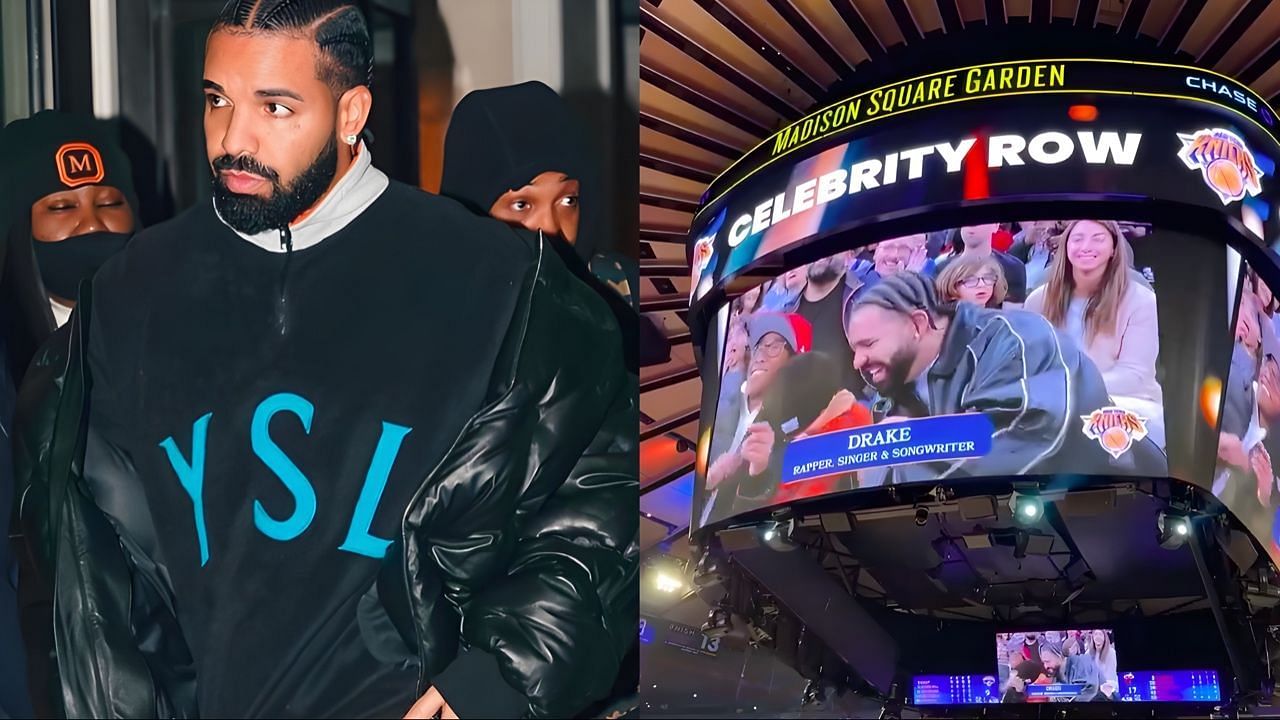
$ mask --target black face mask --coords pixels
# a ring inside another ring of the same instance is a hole
[[[33,241],[37,262],[46,292],[66,300],[75,300],[80,283],[91,276],[112,256],[124,249],[132,233],[123,234],[103,231],[75,236],[58,242]]]

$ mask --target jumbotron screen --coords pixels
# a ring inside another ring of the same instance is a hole
[[[1120,670],[1124,669],[1118,662],[1117,648],[1111,631],[1103,627],[1035,632],[997,633],[996,638],[996,653],[1001,703],[1010,703],[1115,701],[1121,698]]]
[[[1280,564],[1280,526],[1276,521],[1280,511],[1280,480],[1277,476],[1275,459],[1280,450],[1280,299],[1247,263],[1240,263],[1240,271],[1229,278],[1238,297],[1233,320],[1230,367],[1221,383],[1211,379],[1203,392],[1206,408],[1220,408],[1220,413],[1213,419],[1220,428],[1215,467],[1208,481],[1209,488],[1258,540],[1276,562]],[[1275,433],[1271,429],[1272,423],[1278,424]]]
[[[1209,478],[1215,465],[1216,412],[1198,391],[1208,380],[1227,377],[1234,281],[1240,264],[1221,242],[1121,220],[1079,218],[1047,221],[1005,221],[893,238],[834,254],[772,278],[731,302],[712,334],[721,364],[703,484],[693,514],[699,527],[747,512],[812,497],[891,485],[986,476],[1069,474]]]

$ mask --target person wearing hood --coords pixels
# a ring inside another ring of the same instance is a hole
[[[584,143],[585,130],[562,98],[542,82],[532,81],[515,85],[472,91],[462,98],[453,112],[446,137],[441,192],[480,213],[526,229],[540,231],[569,243],[594,274],[630,303],[635,301],[639,282],[634,261],[596,249],[608,230],[602,205],[599,171]]]
[[[452,114],[446,138],[440,194],[451,197],[478,214],[500,220],[510,226],[540,233],[555,248],[567,267],[607,303],[620,327],[631,395],[639,397],[639,367],[662,364],[670,360],[670,341],[653,320],[638,314],[638,270],[634,261],[597,249],[608,232],[598,168],[585,145],[586,132],[563,99],[547,85],[532,80],[521,84],[474,91],[464,96]],[[634,699],[638,690],[638,640],[634,639],[610,695]]]
[[[354,3],[341,0],[228,0],[208,33],[203,63],[204,135],[214,197],[147,229],[80,287],[68,345],[36,361],[52,370],[34,421],[17,434],[35,439],[18,468],[22,522],[35,555],[52,570],[60,714],[70,717],[569,717],[608,695],[636,628],[639,569],[634,395],[623,366],[618,326],[608,308],[537,235],[470,213],[456,202],[392,181],[375,166],[364,131],[371,109],[372,44],[365,18]]]
[[[520,84],[474,91],[463,97],[453,112],[446,137],[441,192],[476,212],[553,238],[553,244],[580,278],[593,284],[611,305],[627,339],[639,335],[639,366],[665,363],[671,351],[665,335],[650,319],[637,317],[639,271],[634,261],[596,248],[608,231],[600,197],[598,170],[584,144],[585,131],[559,94],[541,82],[532,81]],[[635,368],[635,351],[627,349],[628,365]],[[616,303],[615,294],[625,302]]]
[[[0,340],[6,358],[0,380],[0,427],[6,434],[0,453],[0,522],[8,527],[14,490],[11,440],[6,433],[21,418],[24,396],[18,390],[39,347],[67,334],[64,328],[74,306],[79,282],[93,275],[108,258],[122,250],[135,229],[136,207],[129,162],[105,124],[88,116],[49,110],[12,122],[0,132],[0,155],[7,159],[0,169],[0,226],[4,229],[0,255],[0,304],[4,309],[4,333]],[[47,656],[52,643],[49,621],[51,609],[48,587],[23,551],[11,558],[8,543],[0,546],[0,605],[0,677],[0,713],[20,717],[31,713],[25,686],[16,700],[14,689],[24,681],[16,632],[11,632],[7,622],[14,617],[10,594],[17,576],[22,634],[28,648],[27,669],[36,711],[45,714],[41,699],[48,682]]]

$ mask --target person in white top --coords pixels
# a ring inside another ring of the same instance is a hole
[[[1114,699],[1119,688],[1118,679],[1115,648],[1107,631],[1100,629],[1096,629],[1091,632],[1088,650],[1089,654],[1093,656],[1103,680],[1099,691],[1110,699]]]
[[[1075,220],[1064,230],[1065,248],[1053,257],[1048,281],[1030,294],[1024,308],[1042,315],[1060,331],[1074,339],[1096,365],[1114,404],[1145,417],[1148,433],[1161,448],[1165,447],[1163,393],[1157,374],[1160,341],[1156,293],[1131,277],[1132,252],[1117,223],[1103,220]]]

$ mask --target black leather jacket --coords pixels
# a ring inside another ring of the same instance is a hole
[[[995,428],[989,453],[981,457],[958,461],[919,462],[866,471],[863,479],[871,484],[892,484],[950,477],[1046,474],[1068,471],[1086,474],[1139,474],[1159,476],[1169,473],[1165,456],[1150,438],[1135,443],[1132,450],[1115,460],[1082,432],[1084,416],[1111,403],[1102,376],[1090,358],[1068,337],[1060,333],[1039,314],[1020,310],[991,310],[961,301],[952,316],[938,358],[927,371],[928,398],[923,407],[913,409],[899,397],[880,397],[872,410],[879,416],[935,416],[979,412],[989,415]]]
[[[610,694],[623,657],[634,644],[638,602],[638,536],[637,389],[635,377],[624,370],[616,322],[598,295],[573,278],[559,257],[544,246],[524,278],[527,297],[507,331],[482,410],[470,418],[444,458],[424,480],[404,514],[401,535],[388,552],[381,574],[360,605],[371,623],[418,652],[420,694],[460,657],[491,656],[505,684],[527,697],[529,717],[569,717]],[[72,321],[36,357],[19,401],[20,429],[16,445],[20,517],[36,567],[52,569],[55,644],[63,710],[70,717],[195,717],[196,676],[173,611],[172,592],[163,570],[150,559],[148,529],[130,516],[127,534],[116,531],[117,513],[142,491],[127,462],[102,450],[89,420],[86,348],[93,292],[87,283]],[[111,478],[111,487],[95,487],[87,476]],[[519,492],[488,492],[494,485]]]

